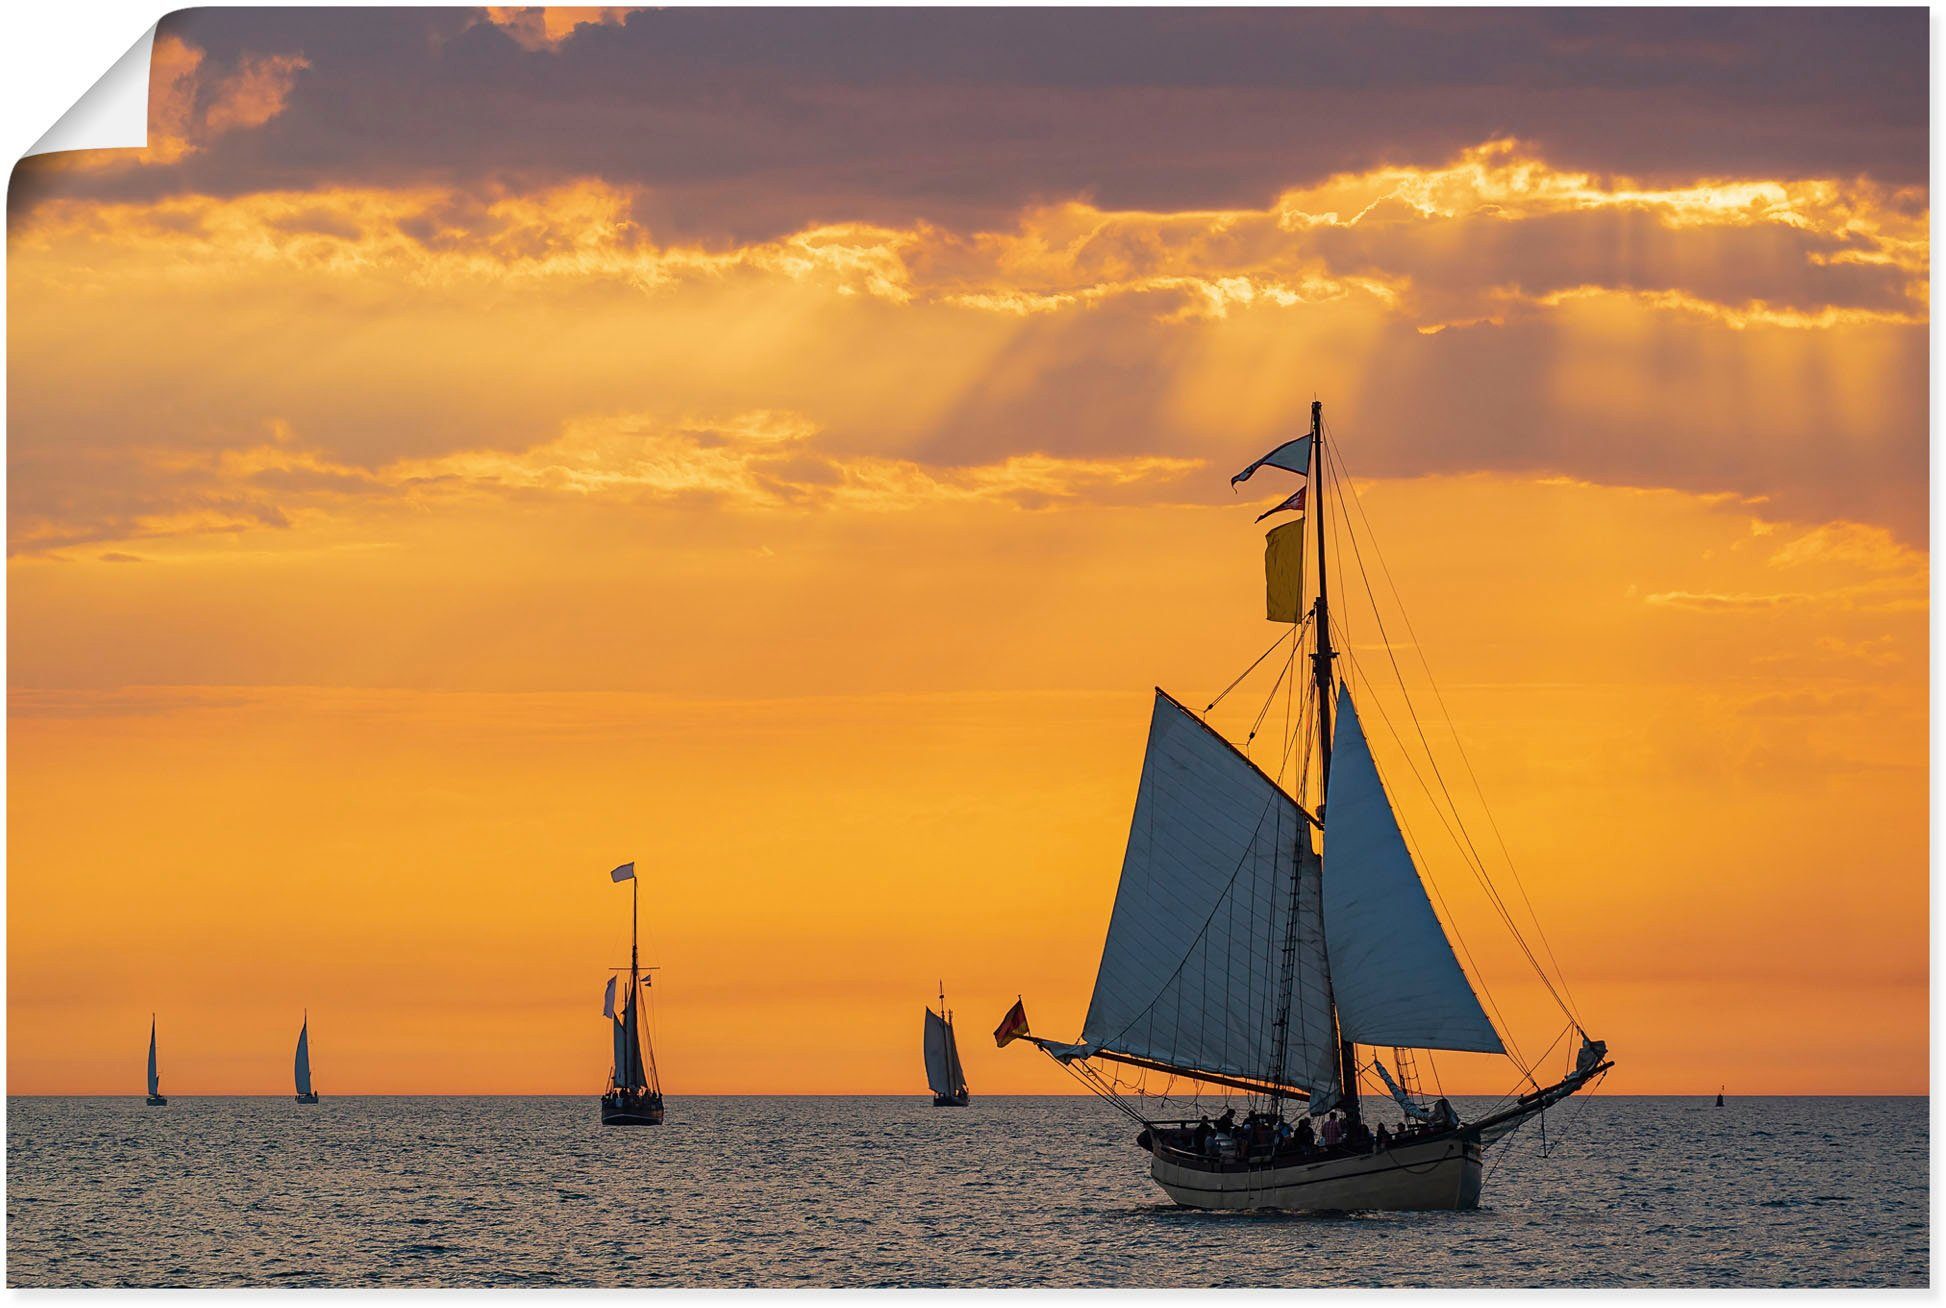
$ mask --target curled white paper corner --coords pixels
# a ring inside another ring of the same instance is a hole
[[[157,25],[152,25],[27,152],[27,156],[71,150],[141,148],[147,145],[151,56]]]

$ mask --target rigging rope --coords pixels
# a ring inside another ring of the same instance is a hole
[[[1403,740],[1392,726],[1375,694],[1372,698],[1406,757],[1407,762],[1433,806],[1443,825],[1496,911],[1552,998],[1565,1015],[1579,1028],[1580,1022],[1574,1008],[1564,997],[1526,940],[1506,903],[1494,885],[1490,874],[1460,815],[1458,807],[1444,778],[1412,702],[1410,691],[1405,682],[1376,601],[1355,535],[1348,530],[1347,534],[1364,586],[1368,605],[1371,609],[1378,630],[1380,641],[1404,700],[1407,713],[1434,777],[1453,817],[1452,822],[1448,822],[1412,760]],[[1342,483],[1350,480],[1343,470],[1342,461],[1337,461],[1338,481]],[[1341,505],[1345,497],[1342,493],[1338,496]],[[1372,683],[1367,675],[1365,679],[1368,686]],[[1529,901],[1528,908],[1531,917],[1532,909]],[[1449,730],[1452,725],[1448,714]],[[1456,729],[1453,733],[1457,742]],[[1341,512],[1340,517],[1348,517]]]
[[[1436,902],[1443,924],[1457,943],[1479,992],[1483,995],[1510,1050],[1509,1057],[1530,1084],[1539,1085],[1532,1074],[1533,1065],[1526,1061],[1491,989],[1484,980],[1484,973],[1471,953],[1470,947],[1444,897],[1437,879],[1422,871],[1420,878]],[[1374,695],[1369,697],[1369,707],[1377,708],[1379,719],[1400,749],[1404,761],[1443,824],[1445,820],[1406,749],[1405,743],[1393,726],[1381,702]],[[1416,868],[1425,869],[1431,865],[1423,853],[1423,847],[1408,821],[1395,810],[1393,815]],[[1348,652],[1347,656],[1352,672],[1369,687],[1370,679],[1359,660]],[[1384,773],[1374,757],[1373,766],[1384,786]],[[1466,865],[1478,882],[1481,875],[1470,863]]]
[[[1218,705],[1281,645],[1287,637],[1295,641],[1296,631],[1309,623],[1309,615],[1290,633],[1281,632],[1268,648],[1267,648],[1207,705],[1204,711],[1205,716]]]
[[[1554,985],[1503,908],[1509,927],[1564,1013],[1580,1028],[1581,1024],[1567,979],[1532,903],[1524,881],[1491,808],[1438,685],[1396,585],[1383,558],[1382,550],[1359,498],[1356,485],[1337,450],[1335,437],[1326,443],[1325,450],[1337,471],[1336,481],[1350,489],[1350,499],[1364,526],[1400,617],[1440,711],[1473,787],[1481,809],[1486,816],[1508,867],[1514,878],[1525,908],[1560,981],[1560,992],[1554,992]],[[1383,623],[1355,535],[1348,532],[1367,596],[1396,679],[1411,713],[1411,700],[1390,642],[1384,635]],[[1460,821],[1457,804],[1453,799],[1415,713],[1413,715],[1415,727],[1440,786],[1454,812],[1456,822]],[[1489,893],[1497,902],[1500,897],[1484,869],[1484,862],[1461,821],[1461,831],[1466,834],[1466,844],[1487,879]],[[1341,506],[1347,497],[1341,492],[1338,498]]]

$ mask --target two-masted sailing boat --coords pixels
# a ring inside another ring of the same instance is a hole
[[[927,1007],[924,1024],[923,1049],[928,1083],[933,1093],[933,1106],[938,1107],[965,1107],[969,1102],[970,1096],[956,1043],[951,1012],[947,1008],[941,981],[938,1013]]]
[[[604,1126],[650,1126],[663,1124],[666,1114],[654,1057],[641,1011],[640,994],[650,984],[639,965],[639,886],[633,861],[611,870],[611,881],[631,883],[631,960],[627,970],[627,994],[617,1005],[618,975],[608,979],[604,1000],[604,1015],[610,1022],[613,1045],[613,1063],[608,1087],[601,1098],[601,1121]]]
[[[155,1015],[152,1013],[151,1039],[149,1043],[147,1063],[147,1090],[146,1105],[151,1106],[166,1106],[169,1100],[160,1093],[159,1087]]]
[[[1277,704],[1287,705],[1282,759],[1268,772],[1184,705],[1158,689],[1123,867],[1091,1002],[1077,1043],[1033,1037],[1020,1003],[1002,1021],[995,1043],[1027,1038],[1138,1122],[1153,1178],[1177,1203],[1204,1209],[1391,1210],[1477,1207],[1482,1189],[1482,1151],[1609,1069],[1605,1045],[1589,1038],[1531,950],[1526,953],[1582,1043],[1568,1075],[1545,1086],[1511,1053],[1523,1082],[1491,1109],[1463,1122],[1443,1096],[1428,1104],[1417,1082],[1418,1051],[1506,1052],[1436,914],[1368,744],[1360,707],[1372,707],[1356,654],[1334,648],[1327,590],[1325,426],[1314,402],[1310,435],[1285,443],[1233,479],[1233,486],[1266,465],[1302,475],[1307,482],[1275,509],[1305,514],[1272,529],[1266,541],[1267,615],[1292,627],[1264,657],[1287,644],[1288,656],[1257,723]],[[1151,1115],[1149,1100],[1179,1098],[1177,1087],[1250,1096],[1239,1121],[1235,1104],[1217,1119]],[[1403,1120],[1388,1126],[1360,1095],[1367,1073],[1391,1095]],[[1304,589],[1307,537],[1315,540],[1316,577]],[[1496,893],[1504,924],[1521,934]]]
[[[308,1013],[306,1011],[297,1041],[294,1062],[295,1103],[316,1105],[320,1098],[313,1088],[308,1032]]]

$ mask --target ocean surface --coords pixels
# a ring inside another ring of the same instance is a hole
[[[933,1110],[927,1098],[672,1098],[665,1127],[602,1130],[593,1098],[329,1098],[309,1109],[282,1098],[182,1098],[152,1110],[136,1098],[10,1098],[7,1111],[7,1283],[11,1286],[1926,1286],[1928,1279],[1928,1102],[1922,1098],[1737,1098],[1718,1110],[1706,1099],[1598,1097],[1562,1106],[1493,1151],[1479,1211],[1322,1217],[1201,1213],[1174,1207],[1150,1180],[1129,1121],[1093,1098],[977,1098],[966,1110]]]

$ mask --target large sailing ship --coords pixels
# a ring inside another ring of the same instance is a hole
[[[604,1015],[610,1022],[613,1045],[613,1061],[608,1086],[599,1102],[603,1126],[652,1126],[664,1123],[665,1111],[654,1055],[644,1021],[642,993],[650,984],[639,963],[639,886],[633,861],[611,870],[611,881],[631,883],[631,945],[626,994],[617,1002],[619,975],[609,978],[604,997]]]
[[[928,1082],[934,1096],[934,1107],[965,1107],[970,1101],[970,1094],[957,1048],[951,1011],[946,1006],[942,980],[939,997],[939,1011],[925,1010],[923,1052]]]
[[[1341,475],[1328,487],[1322,404],[1313,403],[1310,434],[1283,444],[1233,478],[1233,486],[1268,466],[1306,479],[1275,509],[1303,514],[1270,530],[1266,546],[1267,617],[1291,628],[1204,711],[1208,713],[1279,648],[1288,653],[1244,744],[1252,745],[1276,704],[1285,705],[1281,755],[1268,771],[1184,704],[1158,688],[1121,877],[1081,1039],[1066,1043],[1033,1036],[1019,1002],[996,1030],[996,1044],[1028,1039],[1138,1123],[1153,1178],[1177,1203],[1203,1209],[1380,1210],[1475,1208],[1481,1198],[1484,1150],[1607,1072],[1606,1045],[1589,1037],[1496,889],[1471,839],[1455,842],[1568,1022],[1543,1060],[1572,1033],[1580,1043],[1566,1074],[1544,1084],[1487,1016],[1434,908],[1371,750],[1360,706],[1372,708],[1371,684],[1350,652],[1334,647],[1327,572],[1326,489],[1334,490],[1354,550]],[[1418,1068],[1435,1050],[1507,1055],[1522,1078],[1497,1104],[1463,1121],[1445,1096],[1428,1095]],[[1227,1097],[1219,1118],[1166,1115],[1209,1094]],[[1386,659],[1412,707],[1367,579]],[[1307,590],[1304,564],[1315,543],[1316,574]],[[1380,1120],[1379,1104],[1399,1115],[1397,1126]]]

